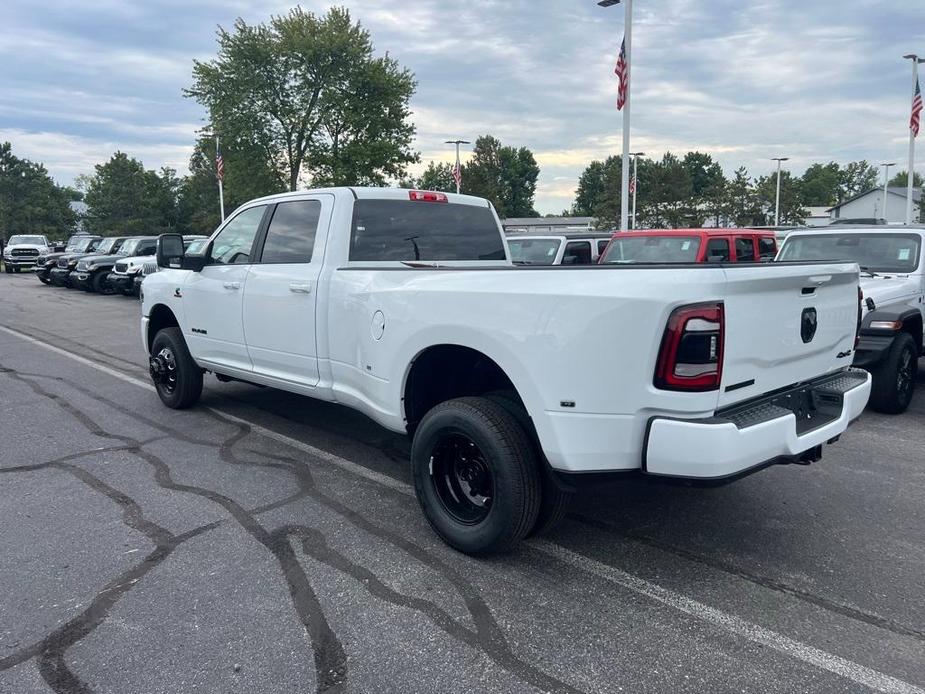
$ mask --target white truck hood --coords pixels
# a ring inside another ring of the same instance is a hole
[[[903,304],[916,296],[920,280],[915,277],[911,277],[907,275],[880,275],[873,277],[866,276],[862,274],[860,282],[864,297],[873,299],[877,309],[883,309]],[[869,313],[865,301],[864,314]]]

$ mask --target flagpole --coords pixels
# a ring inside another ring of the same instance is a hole
[[[625,7],[625,57],[628,76],[623,117],[622,177],[621,186],[621,231],[628,231],[629,199],[629,172],[631,103],[631,93],[633,78],[632,43],[632,0],[623,0]]]
[[[915,142],[915,135],[910,119],[909,148],[909,159],[907,189],[906,214],[906,224],[911,226],[913,219],[913,202],[914,180]],[[913,99],[918,85],[918,64],[923,61],[915,54],[911,54],[903,57],[912,61],[912,66],[913,76],[912,87]]]
[[[889,169],[895,165],[895,163],[881,163],[881,166],[884,170],[883,200],[882,207],[882,218],[887,221],[890,221],[887,214],[888,194]]]
[[[223,196],[223,175],[217,175],[219,196],[221,222],[223,223],[225,219],[224,203]],[[217,134],[215,138],[216,152],[216,166],[217,164],[217,158],[220,148],[219,136]]]
[[[445,144],[451,144],[455,145],[456,157],[456,167],[454,175],[454,178],[456,182],[456,191],[458,195],[461,191],[461,174],[460,145],[465,145],[472,144],[468,141],[458,139],[451,141],[446,141]]]
[[[635,152],[630,154],[633,158],[633,171],[632,180],[633,184],[632,191],[632,227],[635,231],[638,227],[636,213],[637,206],[636,205],[639,185],[638,176],[638,160],[639,156],[643,156],[645,152]]]

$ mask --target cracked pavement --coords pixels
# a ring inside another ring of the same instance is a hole
[[[511,555],[490,561],[470,559],[445,547],[430,531],[408,489],[408,443],[348,409],[281,392],[208,379],[201,406],[181,413],[163,408],[147,381],[135,301],[46,287],[29,275],[0,275],[0,343],[0,680],[0,693],[41,692],[683,692],[813,692],[876,691],[922,692],[925,680],[925,368],[912,409],[900,418],[868,414],[811,467],[774,467],[730,486],[708,489],[661,485],[636,478],[591,483],[580,492],[563,527]]]

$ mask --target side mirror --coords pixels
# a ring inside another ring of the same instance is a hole
[[[183,267],[183,261],[185,254],[182,235],[176,234],[163,234],[158,237],[156,253],[157,263],[160,268],[171,269],[179,269]]]

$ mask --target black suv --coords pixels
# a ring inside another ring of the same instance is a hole
[[[58,267],[58,261],[65,256],[88,253],[94,251],[102,241],[104,237],[84,234],[72,236],[63,252],[53,252],[38,256],[36,263],[35,272],[39,280],[44,284],[52,283],[51,275],[54,269]]]
[[[117,262],[127,257],[143,255],[153,255],[156,249],[157,237],[150,237],[132,237],[124,238],[118,246],[111,248],[109,254],[103,254],[103,247],[95,254],[79,259],[74,270],[70,275],[71,286],[102,294],[113,294],[117,289],[110,284],[109,276]]]

